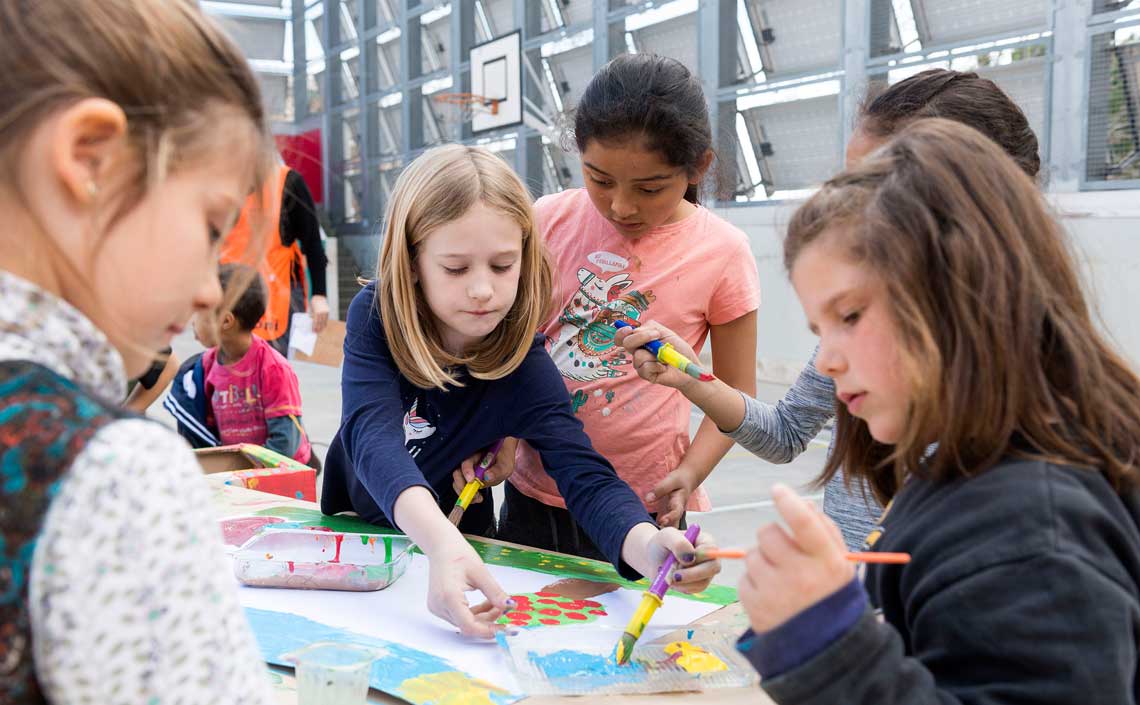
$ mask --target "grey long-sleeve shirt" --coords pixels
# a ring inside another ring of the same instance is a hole
[[[831,379],[821,374],[815,367],[818,346],[794,384],[780,401],[772,405],[742,394],[746,406],[744,419],[739,428],[725,434],[754,454],[772,463],[781,464],[789,463],[802,453],[809,443],[835,414],[835,387]],[[882,509],[873,499],[870,489],[857,482],[849,488],[840,471],[826,485],[824,495],[824,512],[839,525],[849,549],[858,550],[878,520]]]

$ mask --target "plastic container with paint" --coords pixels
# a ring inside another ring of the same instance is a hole
[[[658,625],[650,624],[635,648],[630,663],[618,666],[614,660],[615,647],[624,630],[619,627],[596,625],[508,629],[497,636],[498,643],[507,651],[507,660],[523,691],[530,695],[590,695],[643,694],[692,691],[753,686],[757,681],[756,672],[735,648],[734,638],[696,626]]]
[[[405,536],[349,533],[315,529],[279,529],[256,534],[233,554],[235,576],[246,586],[353,591],[374,591],[386,588],[403,575],[412,559],[414,544]]]
[[[360,645],[330,642],[316,642],[281,657],[284,661],[295,663],[295,668],[298,705],[362,705],[366,703],[372,662],[385,654],[383,650]]]

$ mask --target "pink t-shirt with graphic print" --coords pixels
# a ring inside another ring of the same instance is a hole
[[[575,411],[595,447],[644,501],[645,494],[679,465],[689,446],[690,402],[677,390],[643,381],[632,367],[632,356],[614,343],[612,321],[618,318],[636,321],[657,320],[674,331],[700,353],[712,325],[726,324],[759,308],[760,292],[757,267],[745,233],[702,207],[681,221],[659,227],[634,240],[621,235],[597,212],[584,189],[575,189],[544,197],[535,204],[537,219],[555,268],[555,315],[542,329],[548,339],[548,348],[570,392]],[[522,492],[551,506],[566,506],[534,450],[522,442],[511,482]],[[688,510],[704,511],[712,507],[705,492],[699,488],[690,498]]]
[[[217,348],[211,348],[204,353],[203,364],[209,371],[205,381],[206,393],[222,444],[226,445],[248,443],[264,446],[268,438],[267,419],[291,416],[299,418],[302,414],[298,379],[288,361],[260,337],[252,336],[251,346],[244,356],[234,363],[223,365],[216,362]],[[300,443],[293,457],[299,462],[308,463],[311,455],[311,446],[306,434],[302,431]]]

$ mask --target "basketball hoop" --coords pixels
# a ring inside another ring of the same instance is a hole
[[[500,100],[495,98],[487,98],[481,95],[470,93],[440,93],[432,96],[432,100],[440,107],[441,116],[445,118],[449,123],[464,122],[470,123],[476,113],[484,113],[498,116]]]

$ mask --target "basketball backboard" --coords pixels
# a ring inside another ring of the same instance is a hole
[[[521,33],[516,31],[472,47],[470,54],[471,93],[491,101],[497,101],[497,111],[475,110],[472,116],[472,133],[479,133],[522,123],[522,109]]]

